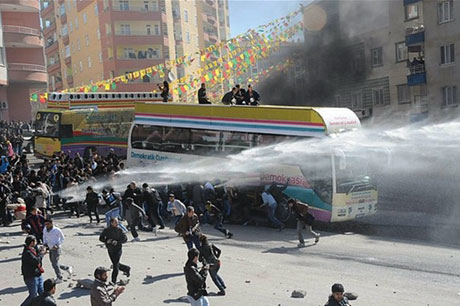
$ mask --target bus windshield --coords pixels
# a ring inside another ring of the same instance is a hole
[[[304,176],[315,192],[324,202],[328,203],[332,203],[332,171],[331,160],[330,155],[310,155],[308,158],[308,162],[303,162],[300,166],[302,172]]]
[[[39,112],[36,117],[35,126],[35,133],[37,136],[48,137],[55,137],[55,138],[59,137],[59,130],[60,114],[48,112]]]
[[[369,172],[368,165],[365,159],[358,156],[352,156],[348,155],[346,156],[335,156],[336,179],[337,189],[337,193],[347,193],[355,191],[361,191],[373,189],[377,189],[369,183]]]

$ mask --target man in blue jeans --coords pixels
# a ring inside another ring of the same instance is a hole
[[[267,217],[271,223],[278,227],[280,231],[286,226],[280,221],[276,218],[275,213],[278,205],[275,199],[271,193],[269,191],[270,186],[265,186],[265,188],[261,195],[263,203],[262,203],[261,207],[265,207],[267,213]]]
[[[37,247],[37,240],[34,235],[30,235],[26,237],[24,249],[21,257],[22,264],[21,269],[24,281],[28,289],[29,295],[20,306],[25,306],[29,305],[32,299],[38,295],[43,293],[43,279],[42,274],[44,271],[42,267],[42,260],[44,253],[44,249],[40,251]]]

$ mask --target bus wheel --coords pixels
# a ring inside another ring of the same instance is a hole
[[[286,222],[290,219],[291,215],[291,209],[288,204],[286,199],[284,199],[278,203],[278,206],[276,211],[277,217],[280,221],[285,223]]]

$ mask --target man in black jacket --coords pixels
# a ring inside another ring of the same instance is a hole
[[[90,223],[92,223],[92,213],[94,213],[98,224],[100,223],[100,220],[97,207],[98,207],[99,201],[99,195],[95,192],[91,186],[87,186],[87,193],[85,201],[87,205],[88,211],[88,215],[90,219]]]
[[[32,306],[57,306],[56,302],[53,296],[55,294],[56,290],[56,283],[54,279],[47,279],[44,283],[44,292],[37,297],[32,300],[31,305]]]
[[[332,295],[330,295],[328,301],[325,305],[326,306],[351,306],[349,303],[347,298],[343,296],[344,290],[344,288],[342,284],[337,283],[332,286]]]
[[[198,269],[198,265],[199,251],[193,248],[188,251],[188,259],[184,268],[184,272],[187,284],[187,293],[189,301],[191,305],[197,305],[210,306],[209,302],[205,295],[206,294],[206,282],[207,272],[209,268],[209,265],[204,266],[201,270]]]
[[[163,219],[160,214],[160,209],[162,201],[158,191],[153,188],[150,188],[147,183],[142,184],[143,190],[142,194],[144,201],[146,205],[146,212],[148,216],[148,221],[152,227],[155,227],[156,225],[154,221],[154,217],[158,221],[160,225],[160,229],[164,229],[165,225]]]
[[[26,237],[25,244],[21,259],[22,264],[21,269],[24,281],[28,289],[29,295],[26,299],[20,306],[25,306],[30,304],[31,300],[39,294],[43,294],[43,280],[42,273],[45,271],[42,267],[42,260],[44,252],[40,251],[37,246],[37,240],[34,235],[30,235]]]
[[[206,90],[205,83],[201,83],[201,87],[198,91],[198,98],[199,104],[211,104],[211,103],[208,99],[206,95]]]
[[[118,227],[118,219],[113,217],[110,221],[110,226],[105,228],[98,239],[105,244],[107,248],[110,259],[113,265],[112,281],[115,285],[119,270],[121,270],[128,278],[130,275],[130,267],[126,265],[120,263],[120,259],[122,254],[122,244],[127,241],[127,237],[125,233]]]
[[[141,190],[137,187],[136,182],[135,183],[134,181],[129,184],[127,189],[123,195],[122,199],[124,203],[127,198],[131,198],[133,199],[135,204],[139,206],[142,206],[142,194]]]

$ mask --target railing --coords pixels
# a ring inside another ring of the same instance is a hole
[[[16,33],[30,35],[40,36],[40,30],[32,28],[20,26],[6,25],[4,25],[3,28],[3,32]]]
[[[118,30],[116,30],[115,33],[115,35],[122,36],[160,36],[160,33],[154,33],[154,31],[151,31],[150,35],[147,31],[133,31],[125,32]]]
[[[21,63],[8,63],[8,70],[27,71],[47,72],[46,67],[42,65],[31,64]]]
[[[157,55],[158,56],[152,56],[146,55],[146,57],[138,57],[136,54],[132,53],[131,56],[127,56],[123,55],[124,56],[118,56],[117,60],[143,60],[141,59],[150,60],[160,60],[161,58],[161,57]]]
[[[121,8],[118,6],[113,6],[112,9],[112,11],[132,12],[146,12],[144,13],[153,12],[157,12],[160,10],[157,8],[149,7],[148,9],[144,7],[135,7]]]
[[[414,34],[416,33],[423,32],[424,30],[424,26],[423,24],[417,25],[419,24],[415,25],[411,27],[406,28],[406,35]]]
[[[411,75],[420,73],[424,73],[425,71],[425,65],[424,63],[414,64],[411,63],[409,67],[410,73]]]

